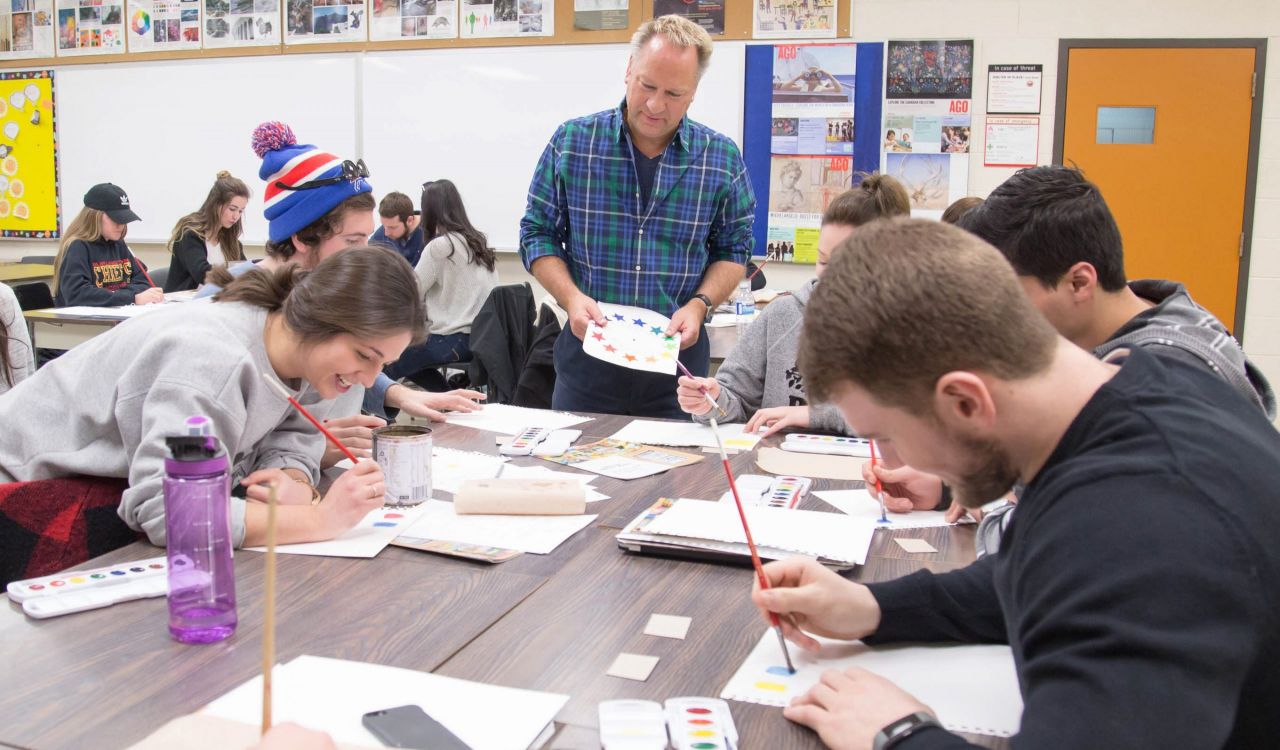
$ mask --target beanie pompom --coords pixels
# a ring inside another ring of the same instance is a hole
[[[253,150],[259,158],[265,158],[266,153],[298,144],[296,138],[292,130],[287,124],[275,121],[261,123],[253,132],[251,141]]]

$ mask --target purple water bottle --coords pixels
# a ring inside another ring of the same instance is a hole
[[[211,436],[208,418],[198,416],[187,419],[187,436],[165,438],[169,454],[165,461],[164,492],[169,573],[169,630],[174,639],[184,643],[209,643],[227,638],[234,632],[237,622],[230,519],[230,467],[228,457],[216,437]]]

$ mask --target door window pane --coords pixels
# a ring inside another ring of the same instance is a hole
[[[1098,107],[1096,144],[1154,144],[1155,107]]]

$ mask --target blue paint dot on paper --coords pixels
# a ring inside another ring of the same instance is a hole
[[[392,522],[388,522],[382,521],[384,522],[376,522],[372,525],[375,527],[386,527],[388,528],[397,526],[399,524]]]
[[[791,676],[793,673],[784,666],[769,666],[766,671],[770,674],[784,676]]]

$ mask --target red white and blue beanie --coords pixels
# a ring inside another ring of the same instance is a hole
[[[279,187],[276,182],[289,186],[341,175],[343,159],[309,144],[299,144],[289,125],[279,122],[266,122],[255,128],[252,137],[252,149],[263,160],[258,176],[267,183],[264,197],[265,217],[269,222],[269,237],[272,242],[282,242],[311,224],[354,195],[373,192],[368,180],[342,181],[312,189],[292,190]]]

